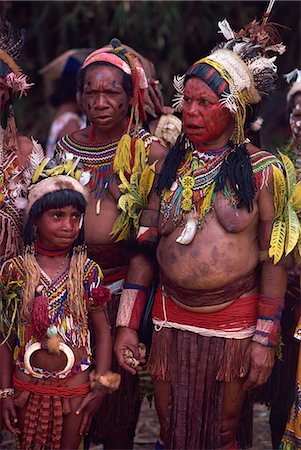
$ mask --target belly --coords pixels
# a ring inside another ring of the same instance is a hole
[[[92,199],[89,203],[86,211],[85,218],[85,240],[88,245],[95,244],[109,244],[115,241],[111,234],[114,224],[120,213],[120,210],[118,210],[115,203],[109,199],[104,199],[100,204],[100,210],[98,215],[96,212],[97,204],[96,200]]]
[[[254,226],[240,233],[229,233],[219,224],[214,216],[207,221],[202,229],[197,232],[192,242],[187,245],[183,245],[176,242],[177,237],[181,234],[182,228],[178,228],[169,235],[161,238],[157,251],[157,256],[160,268],[165,277],[181,287],[189,289],[217,289],[227,285],[252,272],[256,267],[259,261],[259,249]]]

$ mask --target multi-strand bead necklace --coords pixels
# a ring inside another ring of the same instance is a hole
[[[165,222],[169,219],[171,211],[173,210],[173,219],[177,218],[181,213],[183,215],[193,210],[197,213],[199,228],[203,223],[205,214],[211,210],[214,194],[215,181],[224,160],[234,148],[229,144],[221,150],[207,150],[201,153],[195,150],[189,153],[187,159],[179,168],[177,172],[177,178],[169,190],[164,193],[161,203],[161,211]]]

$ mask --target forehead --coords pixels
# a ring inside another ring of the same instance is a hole
[[[204,81],[197,77],[192,77],[186,82],[185,87],[185,93],[193,94],[196,96],[207,96],[217,101],[219,100],[217,95],[216,94]]]
[[[122,85],[123,76],[123,72],[116,67],[112,66],[113,67],[105,66],[91,66],[93,67],[88,67],[85,76],[85,85],[96,84],[100,82],[106,82],[110,83],[110,84],[114,82],[119,85]]]

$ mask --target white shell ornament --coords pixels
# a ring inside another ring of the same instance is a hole
[[[24,358],[24,364],[26,369],[33,377],[41,379],[44,376],[40,373],[33,370],[30,362],[30,359],[33,353],[41,349],[41,342],[36,342],[28,347],[25,353]],[[65,354],[67,358],[67,362],[65,368],[57,373],[58,378],[64,378],[70,371],[74,365],[75,359],[74,353],[73,353],[72,349],[65,344],[61,342],[59,345],[59,349]]]
[[[197,219],[195,214],[188,216],[188,219],[185,226],[180,235],[176,240],[176,242],[183,245],[187,245],[192,242],[196,234],[197,230]]]

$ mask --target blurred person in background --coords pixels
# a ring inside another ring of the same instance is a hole
[[[0,199],[0,264],[6,259],[15,256],[20,253],[22,244],[22,236],[23,218],[20,209],[13,208],[11,200],[13,195],[18,195],[14,189],[16,182],[22,181],[26,184],[28,180],[26,168],[30,162],[30,158],[34,158],[36,154],[42,155],[43,151],[40,145],[32,138],[20,135],[17,130],[13,107],[14,97],[19,96],[26,95],[27,89],[32,85],[28,83],[27,77],[18,66],[16,61],[20,54],[24,44],[25,34],[25,30],[14,30],[11,24],[4,19],[0,19],[0,103],[1,115],[0,138],[0,184],[1,188]]]
[[[86,126],[86,118],[76,100],[76,80],[77,74],[84,60],[93,49],[81,48],[83,49],[72,49],[65,52],[52,61],[38,72],[43,76],[47,91],[51,88],[52,92],[48,99],[51,106],[56,109],[55,116],[51,124],[45,148],[46,156],[53,156],[56,144],[59,139],[65,135],[69,134]]]

